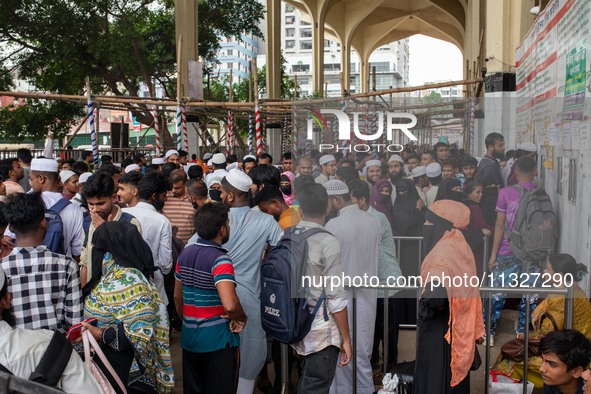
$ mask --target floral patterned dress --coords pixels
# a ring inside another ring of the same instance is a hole
[[[101,280],[85,300],[85,318],[95,317],[98,321],[98,327],[124,327],[125,335],[133,347],[134,357],[130,372],[130,382],[138,380],[152,387],[159,393],[171,393],[174,387],[174,375],[172,366],[169,342],[169,323],[166,309],[152,280],[148,280],[140,271],[134,268],[126,268],[121,266],[114,261],[111,255],[106,253],[103,262]]]

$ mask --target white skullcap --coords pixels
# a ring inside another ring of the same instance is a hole
[[[31,163],[30,170],[34,171],[47,172],[53,172],[58,173],[58,165],[57,161],[53,159],[39,158],[34,158]]]
[[[342,195],[347,194],[349,193],[349,189],[347,185],[343,182],[339,180],[330,180],[323,185],[327,191],[328,196]]]
[[[212,163],[218,165],[227,163],[226,162],[226,156],[222,153],[217,153],[213,155],[212,159]]]
[[[91,172],[86,172],[82,174],[81,174],[79,178],[79,183],[81,184],[85,183],[88,179],[89,178],[93,175]]]
[[[179,155],[178,151],[173,149],[172,150],[168,150],[165,155],[165,159],[167,159],[172,155],[177,154],[175,155]]]
[[[440,164],[436,162],[434,162],[426,166],[426,173],[427,177],[432,178],[438,177],[442,173],[442,169]]]
[[[373,160],[368,160],[365,165],[365,168],[367,168],[371,166],[377,166],[381,167],[381,161],[376,159],[371,159]]]
[[[209,159],[207,163],[207,166],[213,166],[213,164],[212,159]]]
[[[157,165],[163,165],[165,163],[165,159],[160,157],[155,157],[157,158],[153,158],[151,163]]]
[[[203,160],[206,161],[207,161],[213,157],[213,154],[209,152],[208,152],[203,156]]]
[[[536,153],[537,151],[537,147],[534,143],[530,142],[523,142],[525,143],[521,143],[517,148],[519,150],[527,151],[528,152],[532,152]]]
[[[77,174],[73,171],[69,170],[64,170],[59,173],[62,184],[63,183],[67,182],[67,180]]]
[[[411,174],[413,178],[416,178],[421,176],[426,175],[426,167],[424,166],[417,166],[412,170]]]
[[[139,171],[140,169],[140,167],[136,164],[132,164],[125,167],[125,172],[126,174],[131,172],[134,171]]]
[[[332,155],[325,155],[319,158],[319,164],[322,165],[329,163],[331,161],[336,161],[335,157]]]
[[[251,158],[255,160],[256,160],[256,156],[249,154],[243,157],[243,161],[247,159],[247,158]]]
[[[226,170],[229,171],[233,169],[237,169],[238,168],[238,164],[239,163],[235,162],[227,166]]]
[[[402,163],[403,163],[403,159],[398,155],[394,154],[396,155],[392,155],[389,160],[388,163],[396,161]]]
[[[244,192],[248,192],[252,183],[252,179],[245,173],[237,169],[232,169],[225,178],[228,183],[237,189]]]
[[[221,182],[222,178],[218,176],[210,176],[212,177],[208,177],[207,184],[207,188],[210,189],[213,184],[221,184]]]

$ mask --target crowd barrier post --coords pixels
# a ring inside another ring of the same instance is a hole
[[[485,330],[486,334],[485,351],[485,394],[489,393],[490,348],[490,333],[492,296],[499,293],[525,296],[525,322],[524,343],[528,344],[529,338],[530,310],[530,295],[547,295],[554,294],[565,295],[565,328],[569,330],[572,326],[572,312],[574,288],[571,286],[565,288],[498,288],[484,286],[480,288],[480,292],[485,294],[487,299],[487,318]],[[523,393],[527,394],[527,382],[529,347],[524,345],[524,357],[523,370],[524,370],[522,382],[523,388]]]
[[[388,292],[387,290],[413,290],[417,291],[417,297],[420,298],[420,291],[422,288],[418,286],[388,286],[382,285],[378,286],[360,286],[347,288],[352,291],[352,326],[350,330],[353,334],[351,339],[352,353],[351,357],[352,367],[352,393],[357,394],[357,357],[356,346],[357,324],[357,302],[355,294],[357,289],[386,290],[386,295],[387,297]],[[383,342],[384,350],[384,374],[387,373],[387,359],[388,355],[387,348],[388,342],[387,342],[389,322],[387,312],[384,317],[384,338]],[[386,298],[384,304],[386,309],[388,303]],[[418,338],[418,329],[416,333]]]
[[[394,236],[394,241],[396,245],[397,258],[400,264],[402,260],[401,257],[401,241],[418,241],[418,265],[417,270],[420,274],[420,269],[422,262],[422,254],[423,236]],[[416,329],[416,324],[400,324],[398,327],[408,329]],[[419,297],[417,297],[417,312],[419,305]]]
[[[281,354],[280,352],[281,362],[281,380],[282,384],[280,394],[288,394],[289,390],[289,384],[290,380],[289,373],[289,345],[282,343],[280,348]]]

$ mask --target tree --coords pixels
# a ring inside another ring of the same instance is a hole
[[[444,102],[444,101],[440,93],[434,90],[432,90],[429,95],[425,96],[424,100],[426,104],[436,104]]]
[[[85,77],[90,75],[92,91],[99,94],[106,90],[116,95],[138,96],[142,83],[155,97],[155,83],[163,86],[167,97],[176,97],[176,60],[174,0],[1,0],[0,5],[0,41],[5,49],[0,65],[19,72],[21,78],[27,79],[40,90],[65,94],[82,94]],[[214,62],[221,37],[248,34],[262,36],[257,23],[263,16],[263,7],[260,3],[237,0],[201,0],[199,6],[199,55],[208,62]],[[5,110],[0,117],[0,133],[9,138],[25,137],[42,138],[53,125],[82,114],[85,110],[80,105],[64,113],[47,104],[46,108],[56,117],[46,116],[45,121],[34,129],[26,128],[25,116],[20,116],[21,122],[11,119],[14,111]],[[152,124],[152,118],[146,105],[134,105],[133,115],[143,124]],[[44,102],[40,101],[35,105],[27,106],[20,111],[29,111],[32,116]],[[53,127],[58,137],[68,130]]]

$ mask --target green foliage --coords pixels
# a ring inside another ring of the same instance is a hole
[[[30,100],[24,105],[17,106],[11,105],[0,109],[0,124],[2,128],[0,131],[0,138],[6,138],[16,142],[22,142],[28,139],[36,140],[45,138],[49,131],[55,135],[65,135],[76,122],[74,116],[78,116],[82,115],[82,108],[78,105],[67,102],[59,101],[44,102],[43,100]]]
[[[1,0],[0,5],[0,42],[4,42],[0,52],[6,59],[0,62],[0,87],[6,87],[4,69],[9,66],[18,69],[20,78],[28,80],[39,90],[65,94],[83,94],[85,76],[90,76],[93,94],[100,94],[107,89],[117,95],[127,95],[138,96],[140,86],[143,82],[154,96],[153,80],[157,80],[165,89],[166,97],[176,97],[176,50],[174,0]],[[199,56],[212,63],[219,48],[219,36],[262,35],[258,27],[258,22],[263,16],[263,7],[260,3],[237,0],[200,0],[199,5]],[[5,115],[0,123],[0,132],[18,139],[20,135],[13,135],[15,128],[9,118],[23,110]],[[150,123],[150,114],[145,106],[136,114],[141,122]],[[29,113],[43,116],[39,109],[40,101]],[[58,135],[65,131],[61,126],[54,126]],[[80,111],[76,110],[65,115],[67,119]],[[47,112],[52,112],[52,105],[48,105]],[[60,118],[55,118],[55,122],[65,122]]]
[[[435,91],[431,91],[429,95],[425,96],[424,101],[427,104],[436,104],[444,102],[444,100],[439,92]]]

